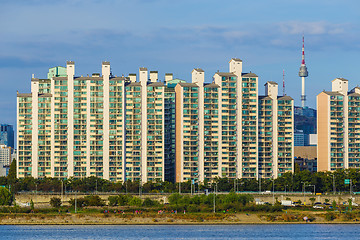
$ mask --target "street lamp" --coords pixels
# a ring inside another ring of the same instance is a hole
[[[217,182],[215,182],[214,197],[213,201],[214,205],[213,203],[214,208],[213,211],[215,214],[216,210],[216,198],[217,186]]]
[[[273,183],[273,206],[275,203],[274,190],[274,179],[272,179]]]
[[[198,174],[198,195],[200,192],[200,174]]]
[[[127,182],[128,182],[126,178],[125,177],[125,181],[126,193],[126,195],[128,191],[127,188]]]
[[[178,189],[179,187],[179,194],[181,194],[181,181],[179,176],[179,172],[177,175],[179,183],[177,184],[179,184]]]
[[[314,196],[316,194],[315,190],[316,186],[314,185],[306,185],[309,186],[313,186],[314,188],[314,194],[313,192]]]
[[[301,182],[303,183],[303,203],[305,206],[305,182]]]
[[[63,181],[61,178],[61,202],[63,202]]]
[[[75,191],[75,213],[77,213],[77,191]]]
[[[139,197],[141,197],[141,185],[142,175],[140,172],[139,185]]]
[[[237,193],[237,179],[235,176],[234,183],[234,192]]]

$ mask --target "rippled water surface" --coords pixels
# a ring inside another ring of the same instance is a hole
[[[275,239],[356,239],[360,238],[360,225],[332,224],[311,224],[277,225],[272,225],[173,225],[137,226],[39,226],[0,226],[0,239],[268,239],[266,240]]]

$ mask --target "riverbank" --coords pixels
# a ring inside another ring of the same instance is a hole
[[[187,214],[180,213],[176,214],[172,213],[164,214],[149,213],[143,214],[135,214],[131,213],[125,214],[119,213],[85,213],[87,214],[79,213],[44,214],[36,213],[12,213],[0,215],[0,225],[196,225],[200,224],[215,225],[221,224],[225,225],[238,224],[305,224],[309,223],[324,224],[355,224],[360,223],[360,218],[348,219],[348,216],[339,215],[334,219],[330,220],[326,217],[328,213],[324,212],[315,213],[311,212],[289,213],[284,212],[282,213],[253,213],[249,214],[245,213],[223,214],[203,214],[205,213],[197,214],[193,213]],[[305,222],[304,218],[309,220]]]

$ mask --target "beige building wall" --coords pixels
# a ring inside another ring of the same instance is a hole
[[[318,171],[330,171],[330,161],[329,163],[330,155],[330,119],[330,114],[329,97],[326,93],[322,92],[317,97],[317,132],[318,140],[317,151],[318,167]]]
[[[176,110],[176,162],[175,164],[176,168],[175,175],[176,182],[182,182],[183,180],[183,172],[182,168],[183,164],[183,116],[182,112],[183,110],[183,90],[182,88],[178,83],[175,88],[176,100],[175,98]]]
[[[36,178],[38,177],[38,104],[39,84],[39,79],[35,78],[34,77],[31,81],[32,104],[32,117],[31,119],[33,124],[32,125],[32,172],[32,176]]]
[[[236,88],[237,98],[237,130],[237,161],[236,166],[237,164],[236,178],[241,178],[242,176],[242,158],[243,154],[242,147],[242,98],[242,60],[237,58],[232,58],[229,63],[229,71],[230,73],[234,73],[237,77],[237,84]]]
[[[299,157],[302,158],[313,159],[317,158],[317,146],[295,146],[294,149],[294,155],[297,159]]]
[[[203,70],[201,69],[194,69],[192,72],[192,83],[196,83],[199,88],[199,103],[198,101],[199,109],[199,124],[198,122],[199,128],[199,170],[198,177],[200,182],[204,182],[204,88],[205,74]]]

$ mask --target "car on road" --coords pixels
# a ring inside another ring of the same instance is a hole
[[[313,208],[316,209],[323,209],[324,207],[320,205],[314,205]]]

